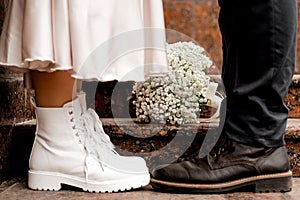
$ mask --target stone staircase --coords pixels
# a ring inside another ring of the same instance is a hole
[[[117,149],[120,153],[130,155],[135,154],[145,158],[150,168],[154,165],[167,160],[171,162],[180,159],[185,159],[194,153],[198,153],[202,142],[206,134],[214,134],[218,127],[218,121],[206,122],[204,118],[199,124],[187,124],[179,126],[175,126],[160,124],[140,124],[134,123],[134,119],[127,116],[133,113],[128,97],[131,94],[132,82],[121,82],[116,86],[117,82],[107,82],[105,83],[98,83],[94,101],[89,102],[96,102],[94,107],[100,117],[106,131],[111,137],[112,142],[117,146]],[[35,120],[28,121],[14,124],[9,134],[11,136],[10,141],[6,141],[7,149],[2,149],[8,153],[0,158],[5,160],[2,165],[2,178],[13,177],[22,177],[26,178],[28,166],[28,161],[34,137],[35,124]],[[290,116],[285,136],[292,169],[294,177],[300,177],[300,114],[299,110],[300,106],[300,76],[294,76],[294,78],[286,98],[286,102],[290,109]],[[111,99],[113,88],[120,88],[119,91],[114,91],[117,98]],[[90,107],[93,107],[93,103],[90,103]],[[3,130],[8,127],[2,126]],[[88,98],[92,96],[87,93]],[[112,108],[117,110],[112,112]]]
[[[34,137],[35,124],[35,120],[31,120],[13,124],[7,123],[6,125],[0,124],[1,150],[1,181],[4,181],[0,185],[0,199],[13,200],[21,198],[25,200],[36,199],[96,199],[100,198],[109,200],[114,199],[169,199],[229,199],[298,199],[300,192],[300,129],[300,119],[298,110],[300,105],[299,98],[300,87],[299,76],[295,76],[286,99],[287,103],[291,111],[285,136],[292,169],[294,178],[294,186],[292,191],[287,193],[266,193],[260,194],[238,191],[234,193],[224,194],[177,194],[161,193],[153,190],[150,185],[140,189],[127,192],[108,194],[101,194],[87,193],[73,187],[63,186],[62,190],[58,192],[44,191],[33,191],[27,189],[27,180],[28,161]],[[95,102],[95,108],[100,116],[106,131],[122,153],[129,154],[138,154],[143,156],[146,160],[149,167],[167,159],[176,161],[186,147],[185,142],[191,143],[190,136],[197,136],[192,137],[193,141],[190,146],[182,156],[183,158],[187,157],[199,148],[200,143],[209,130],[215,130],[218,125],[217,121],[210,123],[203,121],[197,125],[184,125],[179,127],[173,126],[158,126],[154,124],[148,125],[139,125],[138,130],[136,124],[134,124],[130,118],[125,118],[129,103],[125,96],[130,93],[132,82],[119,83],[124,86],[119,95],[118,101],[111,101],[111,90],[117,82],[110,82],[106,83],[99,83],[97,87],[97,91],[95,99],[91,97],[90,102]],[[120,102],[124,102],[123,106],[117,107],[116,118],[111,118],[111,112],[107,112],[112,107]],[[137,133],[144,138],[138,138],[132,133]],[[101,112],[102,108],[107,106],[107,111]],[[159,150],[172,143],[167,149]],[[19,110],[23,107],[18,104]],[[177,138],[175,143],[170,142]],[[29,108],[26,113],[31,113]],[[13,80],[17,83],[20,80]],[[150,154],[146,152],[155,152]]]

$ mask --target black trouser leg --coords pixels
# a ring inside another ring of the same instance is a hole
[[[222,35],[223,45],[223,63],[222,76],[227,96],[227,108],[225,124],[223,131],[233,140],[253,146],[259,146],[276,147],[284,145],[284,134],[288,115],[288,111],[283,101],[291,82],[295,66],[296,39],[297,33],[297,0],[219,0],[220,7],[219,24]]]

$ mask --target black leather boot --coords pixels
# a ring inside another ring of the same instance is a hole
[[[292,186],[292,173],[290,170],[290,165],[288,155],[284,146],[276,148],[261,148],[253,147],[238,143],[223,137],[218,143],[210,153],[210,154],[203,158],[196,157],[190,160],[172,164],[165,166],[160,166],[153,170],[151,184],[154,187],[152,188],[170,192],[199,193],[214,193],[227,192],[239,189],[249,189],[255,192],[286,192],[291,190]]]

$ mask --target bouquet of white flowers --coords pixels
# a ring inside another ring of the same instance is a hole
[[[201,112],[200,107],[208,103],[207,92],[210,82],[210,77],[203,71],[208,68],[213,67],[213,63],[202,47],[191,42],[178,42],[171,44],[167,44],[167,54],[169,65],[169,72],[161,76],[148,78],[143,82],[137,82],[133,87],[133,95],[136,97],[133,103],[136,107],[136,114],[138,122],[148,123],[151,121],[170,124],[197,123],[198,115]]]

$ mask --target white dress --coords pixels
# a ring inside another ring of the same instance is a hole
[[[99,80],[144,80],[144,75],[161,74],[167,72],[167,60],[165,52],[165,36],[162,0],[10,0],[8,10],[4,24],[0,42],[0,65],[14,66],[26,70],[31,69],[50,72],[58,70],[68,70],[76,78],[86,80],[94,79]]]

